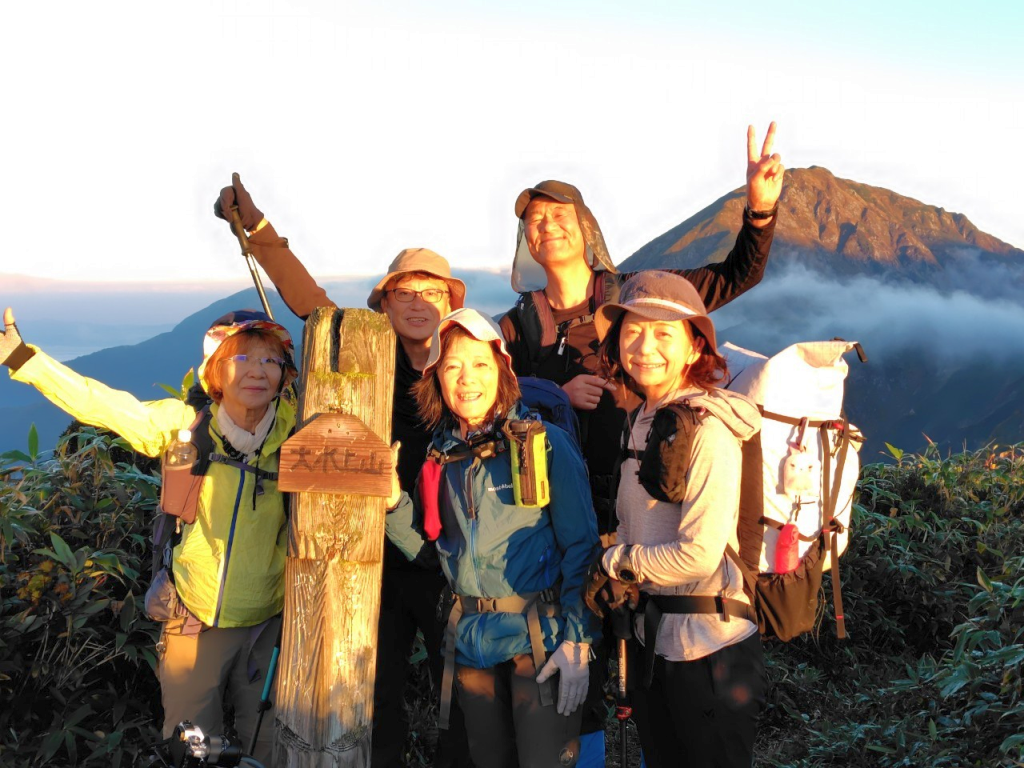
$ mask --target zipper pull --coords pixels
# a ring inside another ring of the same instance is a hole
[[[181,518],[177,516],[176,520],[176,524],[175,535],[177,535],[181,533]]]
[[[564,354],[566,346],[567,340],[567,334],[563,334],[560,336],[560,340],[556,354],[560,356]]]

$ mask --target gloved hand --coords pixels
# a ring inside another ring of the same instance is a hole
[[[588,668],[590,649],[590,644],[565,640],[558,647],[542,668],[536,678],[538,683],[543,683],[558,671],[560,675],[557,708],[558,714],[568,716],[577,709],[585,699],[589,684],[589,675]]]
[[[230,208],[237,205],[242,224],[246,231],[252,231],[263,220],[264,215],[254,204],[250,195],[241,183],[239,174],[232,173],[232,186],[223,188],[214,204],[214,212],[217,217],[230,222]]]
[[[16,327],[13,310],[9,306],[4,313],[4,331],[0,336],[0,365],[7,365],[16,369],[33,354],[24,343]]]

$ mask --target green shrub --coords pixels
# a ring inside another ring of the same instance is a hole
[[[157,498],[159,479],[132,464],[112,461],[111,450],[129,450],[125,441],[86,428],[62,439],[52,459],[39,461],[35,439],[30,437],[29,454],[11,452],[0,456],[0,706],[0,764],[10,768],[25,766],[115,766],[132,764],[145,746],[158,740],[159,699],[153,650],[159,629],[140,612],[140,600],[149,579],[148,533]]]
[[[843,591],[850,640],[842,644],[833,638],[830,604],[819,637],[768,646],[768,656],[773,682],[771,700],[759,740],[759,764],[779,766],[1018,766],[1024,758],[1024,708],[1021,674],[1024,651],[1024,454],[1021,446],[1000,451],[986,450],[941,458],[933,448],[918,457],[895,453],[897,464],[865,466],[859,485],[860,495],[854,513],[850,550],[842,559]]]
[[[772,685],[757,744],[758,766],[969,766],[1024,766],[1024,446],[940,457],[934,448],[919,456],[895,454],[896,464],[866,466],[862,472],[849,552],[842,558],[843,589],[850,640],[835,640],[831,604],[827,602],[819,633],[787,644],[768,644],[766,657]],[[4,767],[130,765],[158,739],[159,699],[153,648],[159,629],[138,610],[149,576],[149,528],[156,506],[158,481],[152,464],[136,464],[125,442],[85,427],[64,437],[52,459],[40,460],[32,437],[28,452],[0,455],[0,753]],[[404,752],[409,765],[430,765],[436,742],[435,713],[423,664],[412,675],[413,696],[408,702],[412,730]]]

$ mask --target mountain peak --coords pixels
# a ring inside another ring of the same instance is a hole
[[[926,204],[887,189],[837,177],[825,167],[787,169],[773,251],[823,266],[825,261],[841,271],[907,270],[914,272],[939,270],[951,259],[968,252],[1024,263],[1024,252],[978,229],[965,215]],[[743,187],[733,191],[635,252],[622,266],[628,270],[663,266],[688,267],[723,259],[732,246],[745,200]]]

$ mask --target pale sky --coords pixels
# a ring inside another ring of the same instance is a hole
[[[516,232],[512,204],[521,188],[545,178],[562,178],[580,186],[617,261],[743,182],[746,126],[779,121],[776,149],[788,167],[825,166],[838,176],[884,187],[966,215],[982,230],[1024,248],[1021,184],[1024,129],[1024,2],[722,3],[634,0],[491,3],[450,0],[427,2],[178,2],[5,3],[0,13],[0,56],[4,85],[0,207],[7,223],[0,272],[67,280],[225,280],[246,276],[228,227],[211,216],[212,199],[237,169],[259,205],[315,275],[376,274],[405,246],[430,246],[459,267],[509,269]]]

